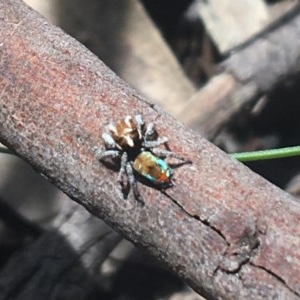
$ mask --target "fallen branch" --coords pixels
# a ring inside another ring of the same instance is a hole
[[[237,115],[240,111],[252,108],[260,98],[276,88],[289,82],[292,78],[296,78],[300,71],[299,54],[300,56],[300,42],[299,38],[300,22],[300,5],[287,14],[264,32],[257,36],[241,47],[235,50],[220,66],[220,73],[211,79],[204,88],[197,92],[186,105],[178,117],[186,124],[202,133],[210,140],[214,139],[221,129]]]
[[[100,220],[90,215],[84,208],[69,201],[64,208],[59,214],[55,222],[53,229],[45,233],[36,241],[14,255],[0,272],[0,291],[1,299],[29,299],[34,300],[43,299],[47,294],[46,299],[94,299],[101,298],[100,290],[97,286],[97,280],[99,280],[99,265],[106,260],[110,253],[120,241],[121,237]]]
[[[153,104],[146,102],[93,55],[76,41],[42,19],[34,12],[25,7],[21,1],[8,0],[0,2],[0,91],[0,139],[41,172],[63,191],[93,214],[101,218],[135,244],[144,248],[166,264],[197,291],[211,298],[236,299],[268,299],[272,298],[287,299],[300,299],[300,259],[298,250],[300,246],[300,207],[290,196],[251,171],[200,137],[195,135]],[[130,194],[127,200],[122,199],[117,192],[117,174],[97,161],[94,152],[95,148],[102,147],[101,132],[107,122],[142,112],[146,121],[154,121],[160,134],[169,138],[169,145],[172,150],[191,160],[192,165],[183,165],[175,170],[176,185],[164,193],[151,187],[140,184],[140,190],[145,202],[144,207]]]

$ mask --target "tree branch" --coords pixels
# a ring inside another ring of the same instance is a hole
[[[277,86],[282,85],[288,82],[299,73],[300,69],[299,57],[300,53],[300,43],[298,38],[300,27],[300,7],[299,5],[271,26],[266,29],[266,31],[256,36],[244,45],[236,49],[232,53],[221,65],[220,71],[223,71],[211,79],[204,88],[197,92],[186,105],[179,116],[181,120],[191,127],[196,128],[208,138],[211,140],[219,133],[220,129],[234,117],[241,110],[252,108],[260,97],[275,89]]]
[[[107,257],[120,241],[121,237],[104,223],[89,214],[84,208],[69,201],[59,215],[55,222],[54,229],[49,231],[43,235],[34,243],[15,254],[0,272],[0,289],[1,299],[27,299],[36,300],[43,299],[46,294],[46,299],[99,299],[100,295],[99,287],[97,290],[97,282],[99,271],[99,266]]]
[[[59,29],[48,24],[20,1],[6,0],[0,2],[0,92],[0,139],[30,163],[73,199],[82,205],[93,214],[101,218],[134,243],[144,248],[166,264],[197,291],[211,298],[236,299],[268,299],[275,297],[282,299],[300,299],[300,259],[299,255],[300,241],[300,207],[290,196],[234,160],[206,141],[181,125],[155,105],[145,101],[86,49]],[[175,170],[176,185],[164,193],[151,187],[140,184],[140,190],[145,202],[144,207],[130,195],[127,200],[121,199],[117,192],[116,173],[98,162],[93,149],[102,146],[101,133],[105,124],[112,120],[116,121],[128,114],[133,115],[142,112],[147,122],[155,121],[160,135],[169,137],[171,150],[191,160],[193,164],[181,166]]]

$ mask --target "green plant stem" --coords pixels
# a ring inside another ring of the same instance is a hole
[[[288,157],[299,156],[300,154],[300,146],[296,146],[292,147],[289,147],[277,149],[264,150],[260,151],[248,152],[235,153],[231,154],[232,157],[242,162],[251,161],[263,160],[272,159],[284,158]]]

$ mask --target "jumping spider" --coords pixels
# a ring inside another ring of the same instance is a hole
[[[146,126],[141,115],[136,115],[134,118],[127,116],[115,125],[111,124],[107,125],[107,132],[103,133],[102,137],[105,143],[106,150],[98,152],[98,159],[103,162],[108,157],[120,159],[121,164],[117,180],[121,187],[124,188],[124,175],[127,175],[130,185],[132,188],[135,198],[143,202],[137,187],[137,182],[134,174],[135,172],[149,180],[153,184],[159,188],[165,189],[173,185],[172,178],[173,172],[169,166],[163,158],[168,157],[174,157],[178,159],[185,160],[178,155],[165,149],[156,148],[169,140],[165,137],[159,138],[153,123],[150,123]]]

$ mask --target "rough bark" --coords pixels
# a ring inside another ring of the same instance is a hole
[[[141,93],[151,99],[155,98],[170,114],[176,115],[181,109],[184,104],[193,94],[196,90],[183,72],[178,62],[157,28],[141,4],[138,0],[128,0],[124,1],[114,0],[106,1],[56,0],[51,3],[58,16],[52,17],[62,29],[83,43],[121,77]]]
[[[144,100],[94,56],[77,42],[58,29],[48,24],[35,13],[24,6],[21,1],[1,0],[0,5],[0,60],[0,139],[30,163],[73,199],[85,207],[89,212],[101,218],[134,243],[142,247],[166,264],[197,291],[213,299],[300,299],[300,259],[298,250],[300,245],[300,206],[288,195],[186,128],[154,105]],[[117,191],[117,173],[98,162],[94,152],[95,148],[103,146],[100,136],[105,124],[112,120],[118,120],[128,114],[142,113],[147,121],[155,121],[160,134],[169,138],[170,149],[193,161],[190,165],[186,164],[175,169],[176,185],[165,192],[140,184],[140,190],[145,202],[143,206],[130,194],[125,201]]]

